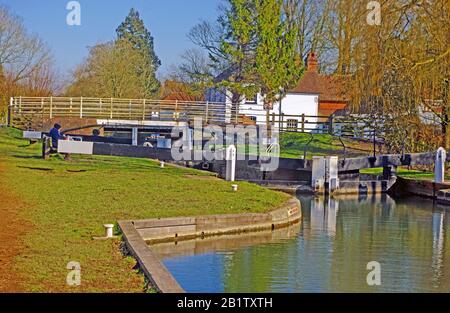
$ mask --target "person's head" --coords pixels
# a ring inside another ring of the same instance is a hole
[[[61,127],[61,125],[57,123],[55,123],[54,126],[55,129],[59,130]]]

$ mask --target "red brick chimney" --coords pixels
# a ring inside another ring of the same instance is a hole
[[[308,72],[318,72],[318,62],[316,54],[313,52],[309,52],[306,59],[306,68]]]

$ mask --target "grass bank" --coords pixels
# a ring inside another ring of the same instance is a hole
[[[433,172],[409,169],[400,167],[397,170],[397,175],[401,177],[409,179],[422,180],[433,180],[434,178],[434,174]],[[371,169],[365,169],[361,170],[361,173],[367,174],[378,175],[382,175],[384,169],[380,168],[373,168]],[[450,180],[450,174],[446,174],[445,177],[446,180]]]
[[[134,260],[122,256],[119,249],[120,240],[104,241],[91,240],[93,236],[104,235],[103,224],[116,222],[121,219],[135,219],[161,217],[267,211],[276,207],[289,198],[285,194],[268,190],[252,184],[241,182],[237,193],[230,192],[230,184],[207,173],[194,170],[168,167],[160,169],[158,163],[151,160],[126,158],[73,156],[71,161],[65,161],[56,156],[47,161],[40,159],[40,144],[29,146],[27,141],[21,139],[21,132],[8,128],[0,128],[0,185],[20,202],[17,227],[27,227],[21,239],[24,247],[19,255],[15,255],[12,268],[24,291],[40,292],[140,292],[143,288],[143,277],[133,270]],[[69,271],[66,267],[69,261],[78,261],[81,266],[81,286],[71,287],[66,285],[66,277]],[[0,247],[9,243],[0,241]]]

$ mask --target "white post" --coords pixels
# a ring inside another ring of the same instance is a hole
[[[113,230],[114,224],[104,224],[104,225],[106,232],[105,237],[108,238],[113,238]]]
[[[138,144],[138,129],[137,127],[133,127],[132,130],[132,144],[133,146],[137,146]]]
[[[143,111],[142,120],[145,120],[145,116],[146,106],[146,99],[143,99]]]
[[[236,148],[234,145],[230,145],[226,150],[226,180],[229,181],[235,181],[235,177],[236,157]]]
[[[110,119],[113,119],[113,98],[111,98],[110,101]]]
[[[315,191],[319,192],[323,192],[324,190],[325,179],[326,171],[326,167],[325,158],[321,156],[313,156],[312,165],[312,178],[311,185],[314,189]]]
[[[49,111],[50,119],[54,118],[53,117],[53,97],[50,97],[50,106]]]
[[[80,97],[80,118],[84,117],[83,116],[83,99],[84,98]]]
[[[446,154],[446,150],[441,147],[437,150],[435,160],[435,182],[438,183],[444,183],[445,179],[445,168]]]
[[[328,188],[330,193],[339,188],[338,169],[338,157],[336,156],[330,156],[326,158],[326,167],[327,171],[326,175],[328,184]]]

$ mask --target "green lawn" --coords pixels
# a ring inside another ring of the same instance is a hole
[[[338,137],[325,134],[293,133],[282,133],[280,136],[280,141],[281,157],[296,158],[303,157],[305,149],[306,151],[306,158],[311,159],[314,155],[318,156],[325,155],[342,155],[344,152],[344,148]],[[346,147],[346,155],[349,156],[366,155],[369,153],[371,148],[370,144],[357,142],[352,140],[343,138],[343,142]]]
[[[303,157],[306,149],[306,159],[312,159],[312,156],[335,155],[344,156],[344,147],[338,137],[326,134],[294,133],[296,132],[288,133],[281,133],[279,138],[280,146],[280,156],[288,158],[298,158]],[[345,154],[347,157],[362,156],[372,154],[372,144],[360,142],[345,138],[341,138],[346,148]],[[237,145],[237,153],[258,155],[258,146],[254,145]],[[226,148],[216,145],[216,148]]]
[[[176,216],[247,212],[262,212],[276,207],[289,198],[285,194],[268,190],[249,183],[239,182],[239,192],[232,193],[230,184],[207,173],[189,169],[181,169],[168,166],[164,169],[159,169],[159,163],[145,159],[105,157],[72,156],[72,161],[65,161],[55,155],[48,161],[40,159],[40,143],[29,146],[27,141],[20,139],[21,132],[8,128],[0,128],[0,165],[3,169],[0,183],[20,201],[19,218],[28,226],[24,237],[25,249],[15,261],[15,270],[22,278],[25,291],[49,292],[98,292],[102,291],[123,292],[137,292],[143,290],[143,277],[133,270],[134,260],[122,256],[119,249],[120,240],[104,241],[92,240],[92,236],[104,235],[103,223],[114,223],[118,220]],[[81,262],[81,287],[66,287],[67,264],[71,261]]]
[[[404,178],[422,180],[433,180],[434,178],[434,173],[432,172],[423,171],[415,170],[408,170],[407,168],[403,168],[399,167],[397,171],[397,175]],[[365,169],[360,171],[361,173],[366,174],[378,175],[382,175],[384,169],[380,168],[373,168],[371,169]],[[445,177],[448,180],[450,180],[450,174],[446,174]]]

